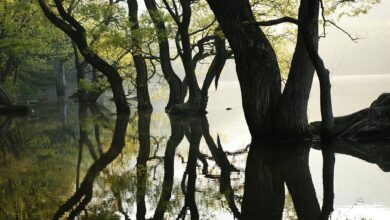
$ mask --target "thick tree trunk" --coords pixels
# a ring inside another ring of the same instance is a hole
[[[139,30],[138,11],[138,5],[137,0],[127,0],[129,21],[131,26],[132,36],[131,41],[132,39],[132,53],[133,59],[135,66],[137,75],[136,76],[136,83],[138,106],[138,110],[147,110],[152,109],[152,106],[150,100],[148,89],[148,79],[147,66],[145,61],[142,55],[142,46],[139,40],[134,32],[136,32]]]
[[[272,144],[268,142],[256,143],[251,143],[262,145],[261,147],[251,147],[248,156],[245,174],[244,196],[242,206],[242,214],[241,219],[281,219],[283,212],[285,194],[284,189],[286,184],[292,198],[295,209],[299,219],[308,219],[306,220],[317,219],[320,215],[320,207],[316,195],[310,172],[308,160],[310,148],[309,147],[310,142],[300,142],[302,143],[293,142],[295,146],[290,146],[290,144]]]
[[[279,109],[278,108],[279,117],[277,117],[277,130],[279,138],[288,139],[300,139],[309,137],[310,135],[308,123],[307,110],[308,102],[312,84],[314,72],[314,67],[309,57],[308,56],[303,38],[301,29],[298,29],[297,40],[295,49],[292,60],[287,82],[284,89],[280,102]],[[318,47],[318,13],[314,22],[310,23],[310,27],[313,33],[311,36],[315,46],[316,51]],[[301,0],[298,17],[300,19],[306,16],[308,10],[307,5],[308,0]]]
[[[236,68],[241,90],[244,113],[251,134],[253,138],[262,138],[268,139],[274,135],[274,115],[272,114],[276,109],[277,104],[281,94],[281,87],[280,72],[275,52],[261,29],[257,26],[249,1],[245,0],[240,1],[232,0],[207,0],[219,23],[221,28],[229,42],[235,56]]]
[[[145,4],[150,16],[152,19],[156,31],[157,37],[159,41],[159,53],[161,68],[165,78],[169,86],[169,99],[167,105],[164,110],[168,111],[173,105],[178,104],[182,104],[183,102],[181,98],[182,94],[181,81],[174,71],[171,64],[170,55],[169,42],[167,36],[168,34],[166,30],[165,23],[162,16],[160,11],[158,10],[157,5],[155,0],[145,0]]]
[[[182,17],[181,21],[178,17],[173,18],[178,26],[178,32],[176,36],[176,46],[183,64],[185,73],[185,78],[182,84],[182,93],[181,97],[185,99],[186,88],[188,85],[189,93],[188,99],[185,104],[181,104],[173,105],[169,111],[170,114],[175,115],[197,115],[206,113],[201,109],[201,91],[196,78],[193,60],[192,59],[192,51],[189,33],[189,27],[191,19],[191,0],[180,0],[180,4],[182,9]]]

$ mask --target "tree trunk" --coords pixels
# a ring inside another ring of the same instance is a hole
[[[263,138],[268,139],[274,136],[274,115],[272,114],[276,109],[277,104],[281,94],[281,87],[280,72],[274,50],[261,29],[257,26],[249,1],[245,0],[240,1],[232,0],[206,0],[214,13],[234,53],[236,65],[236,69],[240,85],[244,112],[248,126],[253,138]]]
[[[215,44],[216,54],[213,59],[208,70],[204,81],[202,87],[201,92],[202,96],[201,103],[201,110],[205,112],[206,110],[207,105],[208,101],[208,91],[212,82],[216,77],[216,84],[215,82],[216,87],[217,87],[219,75],[220,75],[225,65],[228,56],[226,48],[226,40],[217,35],[216,37],[215,35]]]
[[[182,60],[183,62],[185,73],[187,80],[189,91],[189,97],[188,102],[189,108],[193,108],[196,111],[200,109],[201,95],[199,86],[196,78],[195,71],[193,66],[192,57],[192,52],[190,40],[189,35],[189,26],[191,18],[191,11],[190,0],[179,0],[182,6],[183,14],[183,19],[179,26],[178,30],[180,34],[183,52]]]
[[[139,31],[138,10],[138,5],[137,0],[127,0],[129,21],[130,22],[132,34],[131,33],[132,47],[132,53],[133,59],[135,66],[137,75],[136,76],[136,83],[138,106],[138,110],[147,110],[152,109],[152,106],[150,100],[148,89],[148,79],[147,66],[145,61],[142,55],[142,45],[137,37],[135,32]]]
[[[171,64],[170,55],[169,42],[167,37],[168,33],[167,33],[164,21],[160,11],[158,10],[157,5],[155,0],[145,0],[145,4],[151,18],[154,24],[154,25],[159,43],[159,55],[161,67],[162,71],[167,82],[169,86],[169,99],[167,105],[164,110],[168,111],[173,105],[178,104],[182,104],[183,102],[181,98],[182,96],[181,81],[174,71]]]
[[[331,143],[333,138],[334,121],[333,116],[332,104],[331,99],[331,86],[329,76],[329,72],[326,68],[321,58],[318,53],[316,46],[318,42],[313,39],[319,35],[311,28],[315,25],[318,25],[319,4],[319,0],[310,0],[307,5],[308,9],[308,12],[300,22],[299,28],[303,34],[303,38],[307,51],[312,62],[314,66],[318,76],[320,84],[320,91],[321,113],[322,121],[321,136],[321,140],[327,142]]]
[[[308,102],[312,84],[314,72],[314,67],[307,53],[302,34],[302,30],[298,28],[297,41],[291,64],[289,75],[280,101],[279,110],[278,108],[279,117],[277,117],[277,132],[279,137],[285,139],[300,139],[309,137],[310,135],[308,123],[307,110]],[[314,22],[310,23],[310,28],[313,33],[311,37],[312,42],[314,42],[316,51],[318,48],[318,13]],[[305,17],[308,12],[307,4],[309,0],[301,0],[298,17],[299,20]]]
[[[56,89],[57,97],[61,97],[65,96],[66,82],[65,62],[66,61],[60,60],[58,60],[57,62],[56,74],[57,78],[56,79]]]

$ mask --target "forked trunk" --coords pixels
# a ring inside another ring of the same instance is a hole
[[[147,66],[145,61],[142,55],[142,46],[137,36],[137,31],[139,31],[138,10],[138,5],[137,0],[127,0],[128,7],[128,11],[130,26],[132,33],[131,35],[132,45],[131,44],[133,60],[135,65],[136,71],[136,83],[138,106],[138,110],[148,110],[152,109],[151,103],[148,90],[148,79]]]
[[[159,11],[155,0],[145,0],[145,4],[154,25],[159,43],[159,55],[161,67],[164,77],[168,83],[169,89],[169,99],[165,109],[167,112],[173,105],[178,104],[182,104],[183,102],[181,98],[182,94],[181,81],[174,71],[171,64],[170,55],[169,43],[167,35],[168,35],[163,18]]]

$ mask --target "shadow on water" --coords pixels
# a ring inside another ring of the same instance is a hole
[[[117,181],[124,184],[113,185],[115,176],[107,175],[112,185],[105,187],[112,191],[112,199],[117,202],[110,207],[112,215],[126,219],[134,218],[141,219],[203,219],[201,212],[218,212],[225,209],[234,219],[281,219],[285,218],[287,196],[291,196],[292,203],[298,219],[328,219],[333,210],[335,153],[345,154],[379,165],[385,172],[389,171],[389,154],[388,143],[384,140],[373,143],[357,143],[338,140],[321,149],[322,143],[303,142],[297,143],[268,143],[264,142],[254,143],[250,147],[234,152],[228,152],[223,149],[219,135],[215,140],[211,135],[207,117],[189,118],[169,117],[170,131],[167,140],[159,142],[151,141],[154,134],[151,132],[152,112],[137,112],[138,121],[128,115],[117,115],[114,126],[110,123],[114,119],[96,106],[79,106],[77,126],[68,119],[69,115],[68,108],[61,104],[60,108],[62,113],[59,123],[65,133],[75,140],[77,160],[75,180],[76,191],[61,196],[66,198],[52,208],[50,217],[54,219],[68,218],[91,219],[97,214],[89,212],[88,207],[94,203],[95,189],[100,174],[106,172],[107,167],[124,154],[123,150],[130,137],[129,126],[137,126],[134,138],[137,148],[135,167],[135,175]],[[28,143],[19,127],[12,126],[14,122],[11,117],[0,119],[0,138],[1,166],[5,166],[11,156],[17,162],[23,155],[23,143]],[[2,205],[13,199],[16,188],[26,186],[14,184],[15,180],[9,178],[7,183],[1,181],[0,218],[15,219],[26,219],[37,214],[29,213],[19,216],[11,212],[12,208]],[[322,153],[323,201],[318,200],[309,166],[309,154],[312,149],[320,149]],[[203,194],[200,179],[211,180],[218,184],[212,189],[219,191],[214,194]],[[247,154],[245,176],[239,176],[243,169],[235,166],[232,156]],[[221,200],[220,206],[205,210],[201,196],[207,196],[212,200]],[[179,148],[188,141],[188,152],[180,157],[183,166],[181,170],[176,167]],[[92,160],[84,176],[82,170],[83,152]],[[155,144],[163,146],[161,156],[153,155],[152,150]],[[233,177],[246,178],[240,191]],[[101,140],[108,135],[102,132],[107,129],[113,131],[109,142]],[[161,167],[159,175],[152,171],[151,164]],[[159,184],[159,190],[154,189],[154,183],[150,183],[151,175],[155,184]],[[156,197],[155,201],[151,203],[151,193]],[[200,149],[203,145],[208,153]],[[214,173],[215,167],[220,171]],[[124,167],[131,166],[125,163]],[[25,213],[33,210],[24,210]]]

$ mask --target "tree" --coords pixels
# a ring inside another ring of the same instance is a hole
[[[76,45],[81,53],[89,63],[106,76],[110,84],[110,86],[114,96],[114,101],[118,112],[123,113],[129,112],[129,108],[124,91],[122,84],[122,79],[119,74],[116,68],[115,68],[100,57],[89,45],[87,41],[85,28],[68,12],[65,9],[62,1],[58,0],[54,0],[56,10],[58,11],[59,15],[56,15],[48,6],[44,0],[39,0],[40,7],[41,7],[46,17],[56,26],[69,36]]]
[[[127,0],[129,21],[131,30],[132,32],[131,37],[132,43],[132,54],[137,74],[136,78],[136,82],[138,105],[138,110],[148,110],[152,109],[152,106],[150,100],[148,89],[148,75],[147,66],[145,60],[142,56],[142,47],[141,43],[137,38],[136,32],[140,29],[138,17],[138,5],[137,0]]]
[[[216,24],[215,19],[204,3],[193,1],[171,1],[171,3],[165,0],[161,3],[165,8],[168,13],[168,19],[163,10],[158,10],[157,3],[155,0],[146,0],[145,4],[147,8],[154,25],[159,43],[159,56],[152,57],[160,62],[164,76],[168,83],[170,90],[170,94],[166,110],[171,114],[202,114],[206,113],[208,97],[208,90],[215,77],[218,79],[228,58],[232,54],[227,50],[224,38]],[[185,75],[182,81],[178,78],[172,67],[169,46],[169,39],[175,40],[176,51],[181,60]],[[201,88],[198,83],[196,72],[198,64],[210,57],[214,57],[208,67],[205,79]],[[170,24],[171,20],[177,33],[171,33],[166,29],[166,24]],[[183,104],[187,91],[187,86],[189,89],[189,94],[187,103]],[[196,17],[192,17],[192,13],[196,13]]]
[[[64,39],[63,34],[55,29],[46,27],[47,23],[40,12],[39,6],[35,3],[15,0],[12,0],[0,6],[0,85],[2,92],[2,97],[7,96],[8,102],[4,98],[0,103],[8,105],[17,102],[24,102],[36,95],[38,89],[48,89],[46,87],[55,85],[56,81],[56,75],[52,73],[57,71],[57,61],[65,62],[68,58],[69,50],[69,45]],[[20,93],[24,96],[19,97]]]
[[[291,7],[286,7],[287,15],[280,18],[258,22],[255,15],[256,3],[261,4],[261,2],[208,0],[209,5],[216,17],[234,53],[237,73],[241,88],[244,112],[253,139],[304,139],[311,136],[307,119],[307,107],[314,71],[316,70],[320,81],[321,89],[321,113],[323,122],[321,135],[323,139],[331,139],[333,135],[333,119],[330,90],[329,73],[318,53],[318,36],[319,12],[320,2],[323,7],[323,2],[319,0],[300,0],[298,18],[289,17]],[[288,78],[282,92],[280,80],[281,76],[280,63],[273,47],[261,26],[270,26],[282,23],[289,23],[298,26],[294,53],[292,57]],[[368,6],[364,4],[352,10],[359,14]],[[329,24],[336,25],[324,17],[326,12],[322,9],[322,14],[324,25]],[[336,5],[329,12],[335,12]],[[336,2],[335,5],[344,4],[341,2]]]

